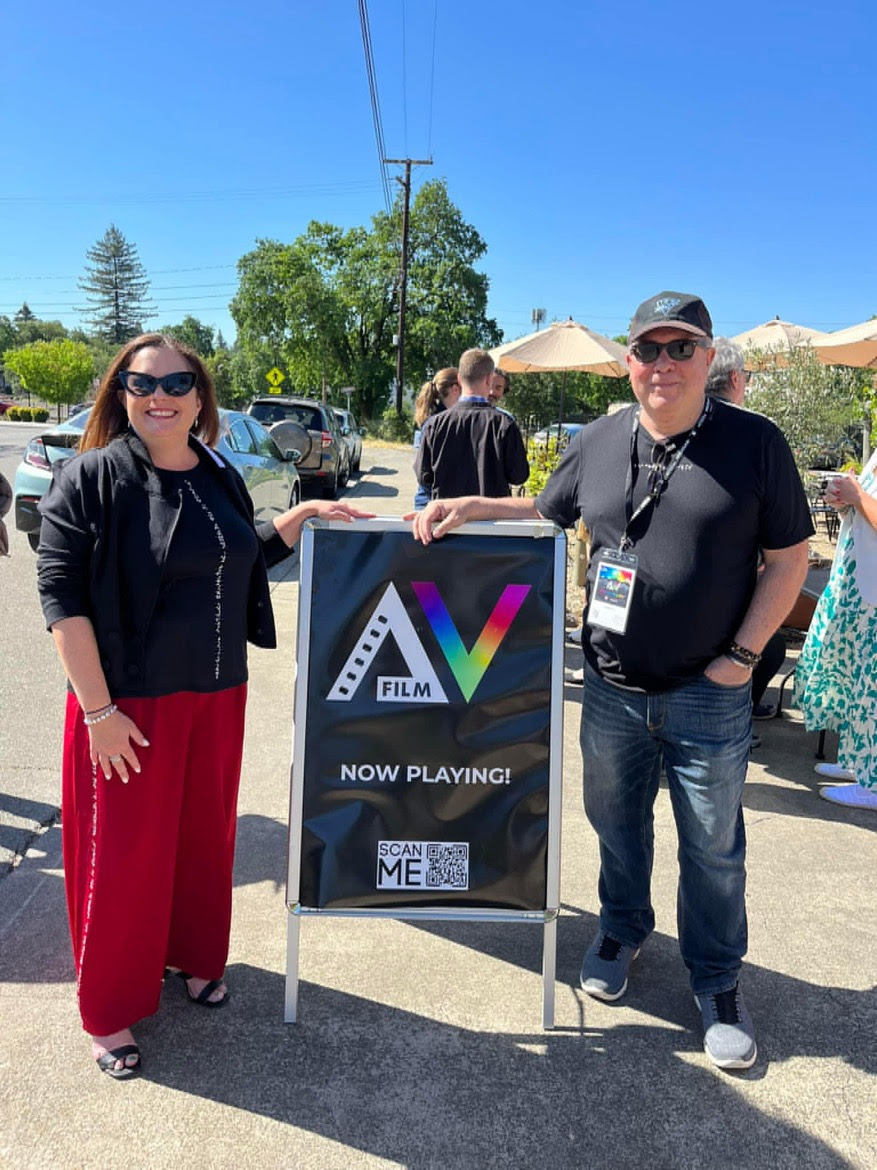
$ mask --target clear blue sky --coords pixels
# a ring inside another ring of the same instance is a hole
[[[446,177],[451,198],[489,245],[481,266],[490,278],[489,309],[509,339],[531,331],[530,311],[544,306],[549,320],[571,316],[608,335],[623,332],[638,301],[664,288],[698,292],[707,301],[718,332],[734,334],[775,316],[818,328],[835,330],[877,314],[877,79],[874,0],[770,0],[537,4],[520,0],[370,0],[370,24],[387,155],[435,159],[414,178]],[[152,325],[177,322],[188,312],[234,336],[227,305],[235,289],[235,262],[261,238],[293,240],[313,218],[347,226],[367,223],[383,202],[356,0],[119,4],[117,0],[47,1],[39,5],[11,4],[4,12],[0,97],[3,119],[0,200],[0,313],[13,314],[25,299],[38,315],[74,326],[85,253],[113,221],[138,250],[160,309]]]

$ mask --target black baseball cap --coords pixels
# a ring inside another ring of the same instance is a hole
[[[712,339],[712,323],[710,315],[703,301],[696,295],[672,291],[663,291],[640,304],[635,313],[630,325],[628,345],[650,330],[665,327],[674,327],[692,334]]]

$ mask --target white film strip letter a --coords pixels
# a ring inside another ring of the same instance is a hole
[[[376,699],[380,702],[405,703],[447,703],[448,699],[395,587],[391,582],[387,587],[366,628],[338,675],[327,697],[328,701],[349,701],[354,696],[380,647],[388,634],[392,633],[410,671],[410,677],[379,676],[377,680]]]

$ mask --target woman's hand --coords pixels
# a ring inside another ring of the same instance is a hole
[[[827,504],[839,511],[851,506],[856,507],[860,504],[861,496],[861,488],[854,472],[850,470],[846,475],[838,475],[829,479],[825,491],[824,499]]]
[[[273,525],[288,548],[293,548],[298,542],[304,522],[311,517],[318,516],[327,520],[342,520],[348,522],[355,519],[374,519],[375,513],[363,511],[341,501],[327,500],[309,500],[295,506],[279,516],[274,518]]]
[[[110,779],[114,767],[123,783],[128,783],[130,770],[138,774],[141,769],[138,757],[134,749],[134,744],[144,747],[150,746],[148,741],[133,721],[118,709],[112,715],[89,726],[90,753],[93,766],[100,766],[106,779]]]
[[[356,519],[370,519],[375,517],[375,513],[361,510],[343,501],[327,500],[310,501],[305,506],[311,509],[310,514],[326,520],[339,520],[350,521]]]

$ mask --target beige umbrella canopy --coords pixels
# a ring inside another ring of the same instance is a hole
[[[498,367],[509,372],[557,372],[570,370],[583,371],[610,377],[625,377],[628,372],[625,360],[625,348],[616,342],[570,319],[563,322],[555,322],[548,328],[502,345],[490,351]]]
[[[872,319],[833,333],[826,334],[813,344],[819,360],[826,364],[842,365],[860,368],[877,368],[877,319]]]
[[[813,344],[829,335],[821,331],[780,320],[778,317],[730,338],[743,349],[749,348],[761,351],[777,351],[795,348],[809,343]]]

